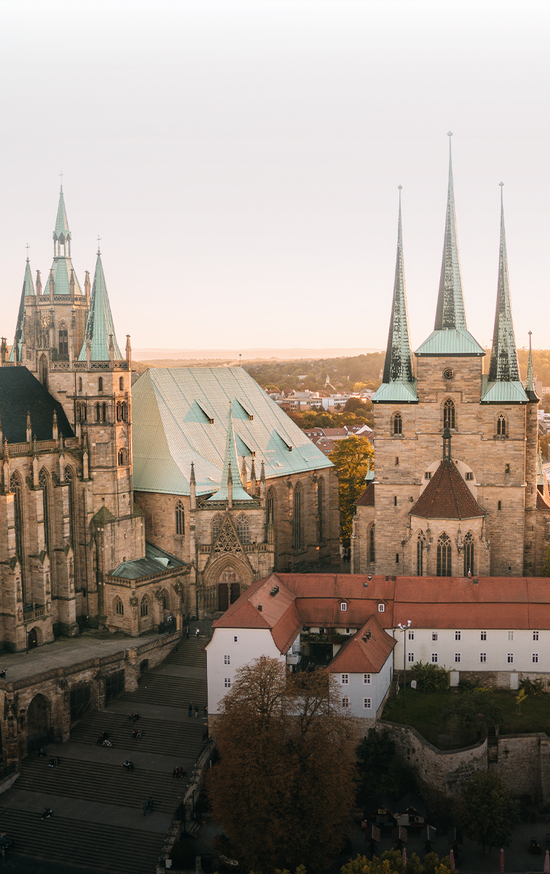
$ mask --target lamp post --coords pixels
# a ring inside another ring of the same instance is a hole
[[[406,633],[411,625],[411,620],[407,620],[406,625],[398,622],[398,627],[403,633],[403,696],[403,708],[405,708],[405,699],[406,679],[405,681],[406,673]]]

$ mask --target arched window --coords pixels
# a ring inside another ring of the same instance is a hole
[[[267,524],[270,525],[274,524],[275,508],[275,491],[272,486],[267,493],[266,510],[266,514]]]
[[[372,524],[369,529],[368,534],[368,562],[372,564],[375,562],[375,526],[376,525]]]
[[[217,538],[219,534],[222,522],[222,516],[218,513],[214,518],[212,522],[212,542],[214,543]]]
[[[402,435],[402,419],[401,415],[398,411],[393,417],[392,422],[392,435]]]
[[[424,570],[424,553],[426,545],[424,536],[421,531],[418,536],[417,543],[417,576],[423,576]]]
[[[44,468],[40,471],[39,478],[39,486],[42,490],[43,519],[44,543],[44,549],[46,553],[50,553],[50,534],[49,501],[49,476]]]
[[[120,616],[124,616],[124,606],[122,601],[119,596],[115,596],[113,604],[113,611],[116,615]]]
[[[140,613],[141,617],[145,617],[148,616],[148,599],[146,595],[145,594],[141,600],[140,607]]]
[[[17,558],[21,565],[23,560],[23,523],[22,500],[21,482],[17,473],[12,473],[10,480],[10,490],[14,495],[15,548]]]
[[[118,422],[127,421],[127,402],[117,402],[116,409],[116,417]]]
[[[76,408],[76,420],[80,422],[85,422],[87,419],[87,410],[86,403],[77,403]]]
[[[437,548],[437,567],[436,576],[451,576],[451,541],[449,537],[446,533],[442,533],[438,539]]]
[[[119,390],[122,391],[124,390],[124,379],[121,375],[119,378]]]
[[[452,430],[456,428],[455,411],[455,405],[451,398],[447,398],[444,403],[443,408],[443,427],[448,428]]]
[[[507,432],[506,419],[503,415],[499,415],[497,422],[497,436],[503,437],[507,436]]]
[[[103,377],[100,376],[98,379],[98,391],[101,392],[103,391]]]
[[[76,541],[75,534],[75,475],[73,470],[71,467],[67,467],[65,471],[65,480],[68,485],[69,509],[69,529],[70,543],[74,546]]]
[[[176,535],[184,535],[185,531],[185,524],[184,507],[182,502],[178,501],[176,505],[175,512]]]
[[[469,574],[474,575],[475,571],[474,562],[474,537],[472,533],[468,532],[464,539],[464,576],[468,576]]]
[[[96,403],[96,422],[106,422],[106,403],[105,402],[101,403]]]
[[[82,377],[79,377],[78,384],[78,388],[79,392],[82,392],[83,388],[83,384]]]
[[[250,543],[249,522],[248,517],[242,513],[237,520],[237,534],[242,544],[246,544]]]
[[[61,357],[68,357],[69,352],[68,341],[68,331],[64,323],[62,322],[59,329],[58,338],[58,355]]]
[[[293,545],[295,550],[302,550],[302,493],[300,484],[299,483],[294,487],[293,516]]]
[[[323,478],[319,478],[317,485],[317,501],[318,523],[318,533],[319,543],[323,543],[324,529],[324,515],[323,511],[324,507],[324,482]]]
[[[125,463],[125,451],[123,448],[118,451],[118,465],[122,467]]]

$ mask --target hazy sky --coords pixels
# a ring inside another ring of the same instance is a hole
[[[457,219],[468,327],[481,344],[491,342],[497,284],[500,182],[504,182],[508,252],[517,345],[524,346],[531,328],[534,347],[548,347],[549,180],[550,114],[548,110],[550,4],[541,0],[416,0],[93,0],[1,0],[0,7],[1,216],[0,261],[1,332],[12,341],[28,245],[32,271],[49,272],[61,170],[77,277],[83,283],[85,268],[93,271],[98,234],[119,343],[130,333],[134,347],[385,347],[395,264],[398,185],[403,185],[403,236],[412,346],[417,347],[432,330],[441,263],[447,178],[448,130],[452,130]]]

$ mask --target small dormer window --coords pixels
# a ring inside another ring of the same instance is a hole
[[[378,606],[378,612],[383,613],[385,612],[385,604],[383,603],[379,603]]]
[[[346,612],[348,608],[348,606],[346,602],[341,602],[340,604],[340,608],[341,612]]]

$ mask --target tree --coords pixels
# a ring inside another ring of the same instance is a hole
[[[484,855],[491,847],[508,846],[511,835],[519,819],[518,806],[498,775],[491,770],[474,774],[465,784],[460,801],[458,814],[461,827],[466,835],[482,846]]]
[[[357,799],[359,805],[365,806],[373,801],[379,793],[384,793],[397,798],[401,797],[409,792],[417,792],[418,788],[413,768],[398,753],[394,742],[387,731],[379,732],[375,729],[369,729],[368,733],[362,740],[357,749],[358,794]]]
[[[356,739],[354,723],[340,708],[338,692],[327,672],[319,671],[286,675],[286,669],[278,660],[262,657],[237,672],[233,687],[224,700],[215,733],[220,760],[209,773],[207,786],[214,819],[222,824],[231,842],[233,853],[248,869],[267,874],[277,868],[294,868],[304,862],[310,870],[321,871],[340,849],[344,826],[353,803],[354,752]]]
[[[451,869],[449,857],[440,858],[434,853],[428,853],[422,862],[415,853],[409,857],[404,867],[402,853],[396,850],[392,850],[382,854],[380,858],[368,859],[364,856],[359,856],[341,868],[341,874],[447,874]]]
[[[485,737],[489,728],[500,724],[503,720],[503,714],[501,709],[495,701],[491,693],[482,689],[475,689],[471,692],[466,692],[459,695],[451,702],[448,712],[449,717],[454,717],[458,719],[461,729],[463,744],[473,743]]]
[[[355,503],[362,493],[366,485],[365,479],[369,466],[373,467],[374,450],[368,439],[364,437],[352,436],[338,442],[337,446],[329,456],[336,468],[339,481],[340,515],[341,519],[341,534],[344,545],[349,546],[352,531],[353,519],[355,512]]]

